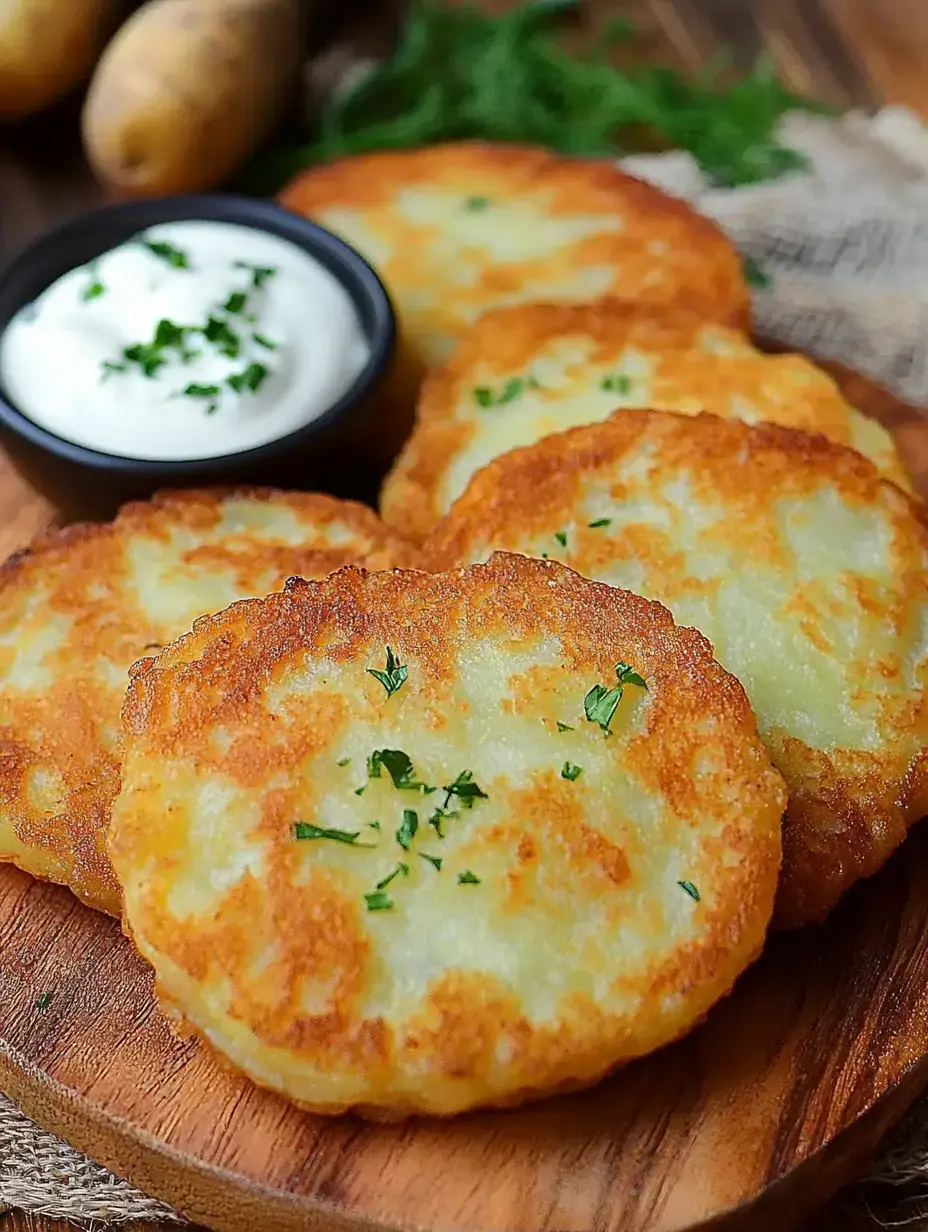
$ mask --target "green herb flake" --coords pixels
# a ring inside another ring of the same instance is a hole
[[[395,657],[391,648],[386,646],[386,663],[385,670],[367,669],[367,673],[371,675],[382,684],[385,689],[388,698],[398,691],[406,680],[408,675],[408,670],[405,665],[401,665]]]
[[[557,531],[554,536],[558,543],[563,547],[567,548],[567,533],[563,531]]]
[[[375,889],[381,891],[391,884],[394,879],[399,876],[407,876],[409,872],[409,866],[403,862],[399,862],[392,872],[387,875],[384,879],[377,883]]]
[[[252,362],[240,374],[233,374],[226,378],[226,383],[237,393],[249,391],[255,394],[269,374],[267,367],[261,363]]]
[[[616,393],[623,396],[628,396],[632,391],[632,382],[630,377],[625,374],[610,374],[603,378],[600,383],[600,389],[605,392]]]
[[[263,335],[256,332],[252,334],[254,342],[265,349],[272,351],[277,350],[277,344],[273,342]]]
[[[431,864],[437,871],[441,871],[443,860],[441,857],[436,857],[424,852],[419,852],[420,858],[421,858]]]
[[[107,360],[101,361],[101,383],[107,379],[111,375],[117,373],[125,373],[128,366],[124,363],[119,363]]]
[[[142,244],[151,254],[176,269],[190,269],[189,257],[181,250],[166,242],[160,241],[146,241]]]
[[[367,824],[371,828],[380,831],[381,829],[381,824],[379,820],[375,820]]]
[[[191,383],[186,386],[183,391],[184,396],[195,398],[216,398],[221,392],[221,387],[218,385],[210,385]]]
[[[428,825],[434,829],[438,838],[444,839],[445,835],[442,829],[442,824],[444,821],[458,817],[459,813],[455,811],[437,807],[428,819]]]
[[[683,880],[676,882],[694,901],[699,902],[701,897],[699,892],[693,883],[687,880]]]
[[[183,347],[186,336],[190,331],[188,327],[181,326],[167,318],[162,318],[157,324],[152,345],[158,348]]]
[[[386,893],[382,891],[375,891],[364,896],[367,911],[371,912],[392,910],[394,906],[392,898]]]
[[[769,288],[773,283],[770,276],[754,258],[746,254],[742,258],[743,273],[745,280],[751,288],[761,290]]]
[[[474,777],[472,770],[465,770],[460,773],[452,784],[443,786],[443,790],[447,793],[442,808],[447,809],[452,796],[456,796],[465,809],[472,809],[476,799],[488,799],[487,794],[473,781]]]
[[[409,809],[405,809],[403,813],[403,819],[401,824],[396,833],[396,840],[403,849],[408,851],[410,843],[415,836],[418,830],[418,814],[413,810]]]
[[[259,290],[262,288],[267,280],[276,275],[278,269],[271,267],[264,267],[256,266],[246,262],[236,261],[234,264],[236,268],[245,269],[250,271],[252,276],[252,284],[254,289]]]
[[[130,363],[136,363],[141,367],[144,377],[152,379],[166,362],[165,357],[160,353],[160,349],[148,344],[134,344],[123,349],[123,358]]]
[[[97,279],[88,284],[83,290],[81,294],[81,298],[83,302],[89,302],[101,296],[105,293],[106,289],[103,283]]]
[[[241,342],[239,336],[231,329],[227,323],[214,316],[210,316],[205,327],[201,331],[206,340],[218,348],[221,354],[228,358],[235,359],[241,354]]]
[[[457,878],[458,884],[476,885],[481,884],[480,878],[477,877],[472,871],[465,869],[459,873]]]
[[[630,665],[620,661],[615,665],[615,669],[619,685],[631,684],[647,691],[647,685],[643,677],[632,669]]]
[[[354,793],[356,796],[360,796],[364,794],[367,785],[366,784],[354,789]]]
[[[579,778],[582,773],[582,768],[578,765],[573,764],[566,760],[561,771],[561,777],[569,781],[574,781]]]
[[[611,524],[612,519],[609,517],[603,517],[587,524],[589,529],[597,529],[605,527]]]
[[[345,757],[338,760],[336,764],[340,767],[344,767],[350,764],[351,758],[349,757]]]
[[[464,209],[469,212],[480,212],[486,209],[490,204],[490,198],[483,196],[473,196],[466,199],[464,203]]]
[[[562,721],[557,721],[557,728],[558,732],[571,732],[575,730],[572,726],[566,724],[561,722]]]
[[[395,788],[421,791],[425,794],[430,794],[432,790],[414,778],[414,770],[412,761],[406,753],[400,750],[383,749],[374,751],[368,758],[368,773],[371,778],[381,778],[381,767],[386,767]]]
[[[242,292],[234,292],[229,297],[223,307],[224,311],[231,314],[238,314],[242,312],[246,306],[248,297],[246,293]]]
[[[617,679],[617,685],[609,690],[604,685],[594,685],[584,697],[584,711],[587,719],[598,724],[607,735],[611,734],[610,723],[621,699],[626,685],[633,685],[648,690],[644,679],[628,665],[620,661],[614,667]]]
[[[302,821],[295,824],[295,838],[301,841],[318,839],[335,841],[348,845],[353,845],[361,847],[368,847],[373,845],[358,842],[360,832],[356,832],[337,829],[325,829]]]
[[[527,388],[537,388],[537,382],[532,379],[528,380],[518,377],[513,377],[508,380],[497,393],[488,386],[475,387],[473,391],[474,399],[479,406],[485,409],[505,405],[513,401]]]
[[[51,992],[46,991],[40,994],[34,1002],[34,1009],[36,1013],[44,1013],[49,1007],[55,995]]]

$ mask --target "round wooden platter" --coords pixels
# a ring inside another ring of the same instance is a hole
[[[784,1230],[858,1172],[884,1133],[928,1084],[928,827],[915,833],[886,869],[851,893],[825,926],[773,938],[762,958],[696,1032],[669,1049],[626,1068],[590,1092],[549,1100],[514,1111],[382,1125],[306,1115],[222,1068],[206,1048],[174,1036],[157,1012],[148,971],[112,921],[86,910],[61,888],[36,883],[13,868],[0,868],[0,1085],[30,1116],[145,1190],[219,1232],[290,1232],[297,1229],[427,1229],[448,1232],[659,1232],[700,1227]],[[857,403],[891,425],[922,491],[928,492],[928,421],[851,373],[838,372]],[[14,548],[55,513],[0,464],[0,516],[6,514],[0,551]]]

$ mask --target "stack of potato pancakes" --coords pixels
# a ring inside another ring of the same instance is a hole
[[[0,573],[0,858],[69,887],[91,906],[116,914],[155,973],[162,1005],[251,1078],[312,1110],[388,1116],[456,1113],[582,1086],[691,1030],[761,951],[768,928],[822,920],[849,885],[879,868],[928,806],[928,530],[889,434],[846,402],[829,376],[798,355],[771,357],[751,344],[742,263],[721,232],[682,204],[604,164],[575,161],[530,148],[466,144],[365,156],[307,171],[286,187],[282,203],[343,235],[382,273],[402,320],[405,380],[424,370],[413,430],[382,490],[381,514],[325,496],[261,490],[177,493],[127,507],[112,524],[69,528],[40,540]]]

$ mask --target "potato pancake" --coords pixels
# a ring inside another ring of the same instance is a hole
[[[561,560],[583,574],[664,602],[680,624],[695,626],[707,636],[719,661],[743,683],[757,716],[759,729],[790,790],[776,921],[785,927],[823,918],[850,884],[878,869],[928,808],[928,589],[928,536],[923,509],[858,453],[817,436],[767,424],[751,426],[706,415],[693,418],[653,411],[628,410],[604,423],[571,430],[503,456],[481,470],[425,546],[426,559],[435,569],[481,560],[498,548]]]
[[[413,540],[421,541],[464,490],[473,474],[499,454],[577,425],[602,421],[619,408],[642,407],[695,415],[703,410],[748,422],[768,421],[821,433],[870,457],[883,473],[908,488],[910,482],[888,431],[847,404],[832,378],[800,355],[769,356],[757,350],[742,332],[683,311],[654,310],[609,300],[587,305],[563,306],[532,304],[488,313],[466,333],[452,359],[429,376],[420,395],[416,425],[381,492],[381,511],[386,521]]]
[[[365,507],[323,496],[261,490],[167,492],[148,502],[128,505],[112,523],[76,526],[50,533],[0,567],[0,860],[13,862],[35,876],[66,884],[88,905],[116,914],[119,910],[118,888],[104,850],[105,832],[120,776],[120,714],[130,664],[189,630],[195,618],[242,598],[278,589],[294,574],[318,577],[355,560],[374,568],[415,565],[418,555]]]
[[[162,1003],[253,1080],[314,1111],[394,1117],[418,1112],[444,1115],[592,1083],[612,1067],[682,1035],[725,993],[762,945],[775,894],[785,787],[769,761],[741,686],[716,664],[702,635],[676,626],[662,606],[582,578],[561,566],[500,554],[487,565],[445,574],[341,572],[196,622],[193,633],[135,668],[124,711],[126,758],[122,792],[114,809],[109,851],[124,891],[125,921],[137,947],[155,968]]]
[[[533,301],[586,302],[611,293],[632,301],[689,307],[710,318],[747,324],[748,294],[738,253],[716,225],[680,201],[602,161],[570,159],[535,147],[468,142],[356,156],[303,171],[282,190],[280,204],[325,225],[359,250],[381,273],[398,309],[404,337],[422,361],[429,365],[447,359],[467,326],[489,309]]]

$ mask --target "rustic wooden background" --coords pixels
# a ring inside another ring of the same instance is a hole
[[[734,68],[748,68],[763,49],[772,54],[787,84],[837,105],[870,107],[888,102],[907,104],[928,118],[928,0],[585,0],[584,37],[593,37],[602,24],[618,15],[631,17],[639,28],[641,55],[696,70],[723,45],[731,50]],[[5,135],[0,148],[0,256],[6,258],[34,234],[58,219],[93,205],[99,197],[80,159],[73,109],[64,111]],[[814,1220],[807,1232],[866,1232],[900,1216],[898,1206],[879,1194],[851,1191]],[[23,541],[41,525],[48,513],[34,500],[24,506],[20,484],[0,460],[0,519],[6,532]],[[386,0],[340,0],[325,24],[348,19],[365,28],[382,21]],[[64,1232],[71,1225],[15,1212],[0,1218],[1,1232]],[[159,1232],[159,1225],[136,1224],[132,1232]],[[492,7],[503,9],[512,0],[493,0]],[[912,1228],[928,1228],[928,1220],[907,1225]],[[875,1217],[866,1215],[864,1197]]]

